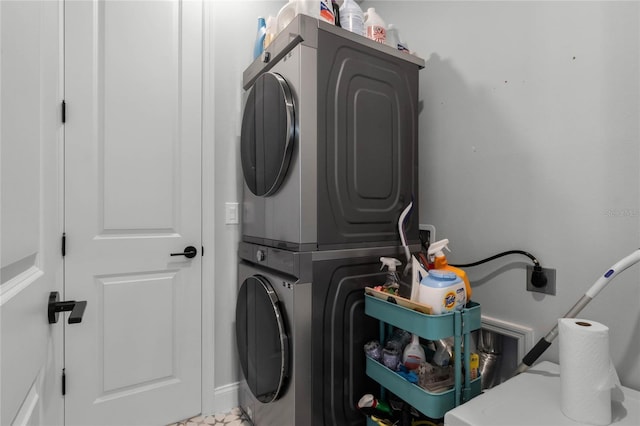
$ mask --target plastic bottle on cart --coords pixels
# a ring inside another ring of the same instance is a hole
[[[421,363],[426,361],[425,351],[420,344],[418,335],[414,334],[413,333],[411,342],[404,349],[402,361],[405,367],[410,370],[414,370],[418,369]]]
[[[264,17],[258,17],[258,26],[256,38],[254,46],[253,58],[254,60],[259,57],[262,53],[264,49],[264,41],[266,34],[266,25]]]
[[[380,260],[382,264],[381,271],[386,265],[387,269],[387,272],[385,284],[383,286],[384,290],[388,292],[392,292],[396,293],[400,286],[400,281],[398,275],[396,271],[397,266],[401,265],[400,261],[394,258],[386,257],[381,257]]]
[[[432,313],[436,315],[443,314],[463,309],[467,301],[465,284],[455,273],[445,270],[432,269],[428,271],[427,276],[422,279],[419,294],[419,302],[432,307]]]
[[[386,43],[386,25],[383,19],[375,12],[375,8],[368,8],[367,12],[364,13],[364,17],[365,19],[364,24],[366,33],[366,37],[380,43]]]
[[[339,10],[340,12],[341,26],[349,31],[363,36],[365,35],[364,24],[364,14],[362,10],[354,0],[345,0]]]
[[[428,261],[433,263],[433,269],[442,270],[446,270],[455,273],[463,281],[465,285],[467,301],[471,300],[472,292],[469,280],[465,271],[459,268],[449,265],[443,251],[445,249],[449,250],[448,245],[450,240],[444,239],[433,243],[429,246],[428,253]]]

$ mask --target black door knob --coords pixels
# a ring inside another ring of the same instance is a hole
[[[184,256],[187,258],[192,258],[196,256],[197,254],[197,249],[193,246],[187,246],[184,250],[184,252],[178,253],[172,253],[169,255],[174,256]]]
[[[48,307],[48,320],[49,324],[57,323],[59,314],[59,312],[71,311],[68,321],[69,324],[80,323],[82,319],[87,303],[86,301],[59,301],[59,293],[56,291],[50,293]]]

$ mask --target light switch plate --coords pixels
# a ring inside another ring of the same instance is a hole
[[[225,202],[225,224],[239,224],[238,204],[237,202]]]

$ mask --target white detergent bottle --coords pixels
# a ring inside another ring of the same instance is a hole
[[[418,335],[412,333],[412,341],[408,344],[404,350],[402,360],[403,364],[407,369],[411,370],[415,370],[419,368],[420,364],[426,361],[426,358],[424,350],[420,344]]]
[[[419,299],[420,303],[430,306],[434,315],[443,314],[463,309],[466,303],[466,290],[465,283],[455,273],[445,270],[432,269],[428,271],[427,276],[422,279],[419,294]]]
[[[386,25],[382,18],[375,12],[375,8],[368,8],[367,12],[364,15],[365,20],[364,24],[366,33],[366,37],[380,43],[386,44]]]
[[[339,10],[342,28],[346,29],[351,32],[364,36],[365,35],[364,24],[364,13],[355,0],[345,0]]]

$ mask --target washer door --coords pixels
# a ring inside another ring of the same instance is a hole
[[[236,311],[236,337],[240,362],[244,376],[251,391],[258,400],[264,403],[268,403],[276,400],[282,395],[288,375],[289,367],[289,344],[279,300],[268,280],[264,276],[255,275],[248,278],[242,283],[238,296]]]
[[[279,188],[285,178],[290,161],[295,137],[295,114],[292,93],[285,79],[277,73],[265,73],[258,78],[250,90],[244,110],[241,133],[241,160],[245,182],[252,193],[258,196],[268,196],[274,194]]]

